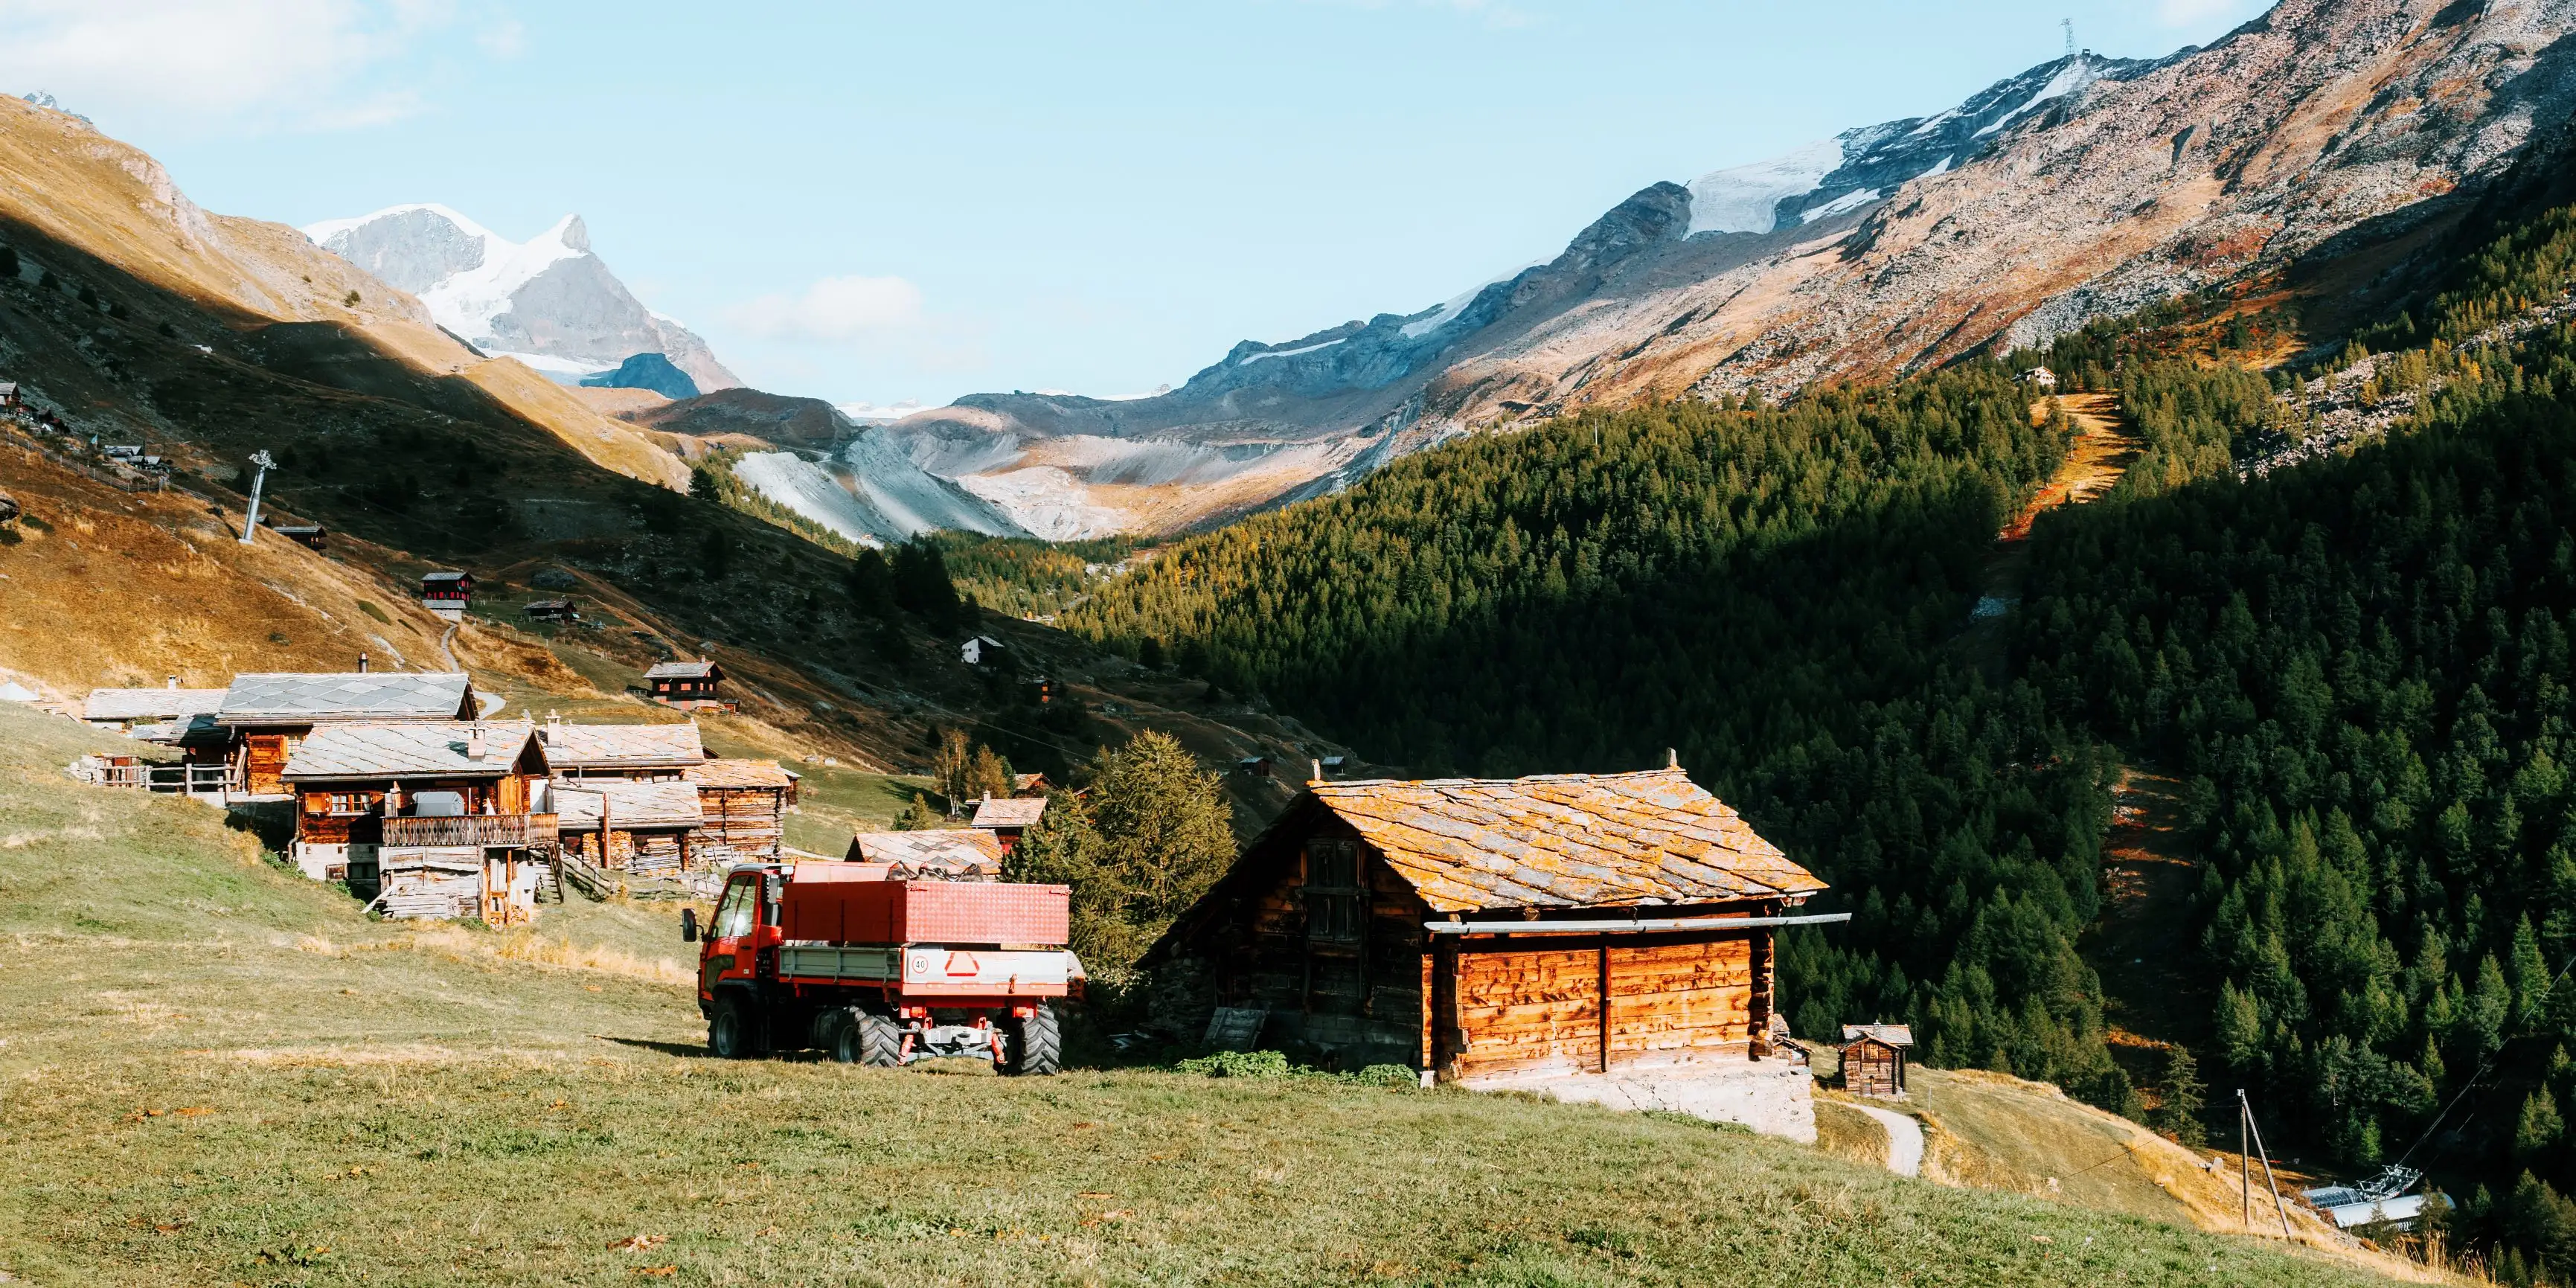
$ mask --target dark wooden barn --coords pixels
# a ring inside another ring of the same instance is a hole
[[[437,571],[423,575],[421,592],[423,607],[450,617],[461,616],[470,601],[475,582],[470,573],[459,571]]]
[[[652,700],[683,709],[731,710],[736,705],[722,696],[721,689],[725,677],[720,665],[701,658],[695,661],[675,661],[656,664],[645,672],[644,681],[648,695]]]
[[[1261,1043],[1302,1042],[1329,1052],[1347,1066],[1400,1062],[1451,1081],[1759,1060],[1770,1056],[1776,926],[1844,918],[1787,914],[1824,886],[1676,768],[1648,772],[1484,780],[1312,782],[1243,853],[1234,867],[1147,952],[1145,965],[1202,987],[1202,1013],[1167,1017],[1182,1025],[1255,1013]]]

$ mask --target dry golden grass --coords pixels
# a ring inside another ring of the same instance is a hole
[[[227,522],[184,493],[127,494],[52,466],[13,446],[0,446],[0,458],[12,462],[11,492],[38,522],[15,524],[0,588],[0,665],[35,678],[61,698],[77,699],[94,686],[157,686],[174,673],[186,687],[222,687],[236,672],[353,669],[362,651],[380,668],[437,669],[441,623],[418,607],[410,592],[364,565],[342,562],[263,531],[253,546],[240,546]]]
[[[1818,1136],[1816,1147],[1829,1154],[1855,1162],[1877,1166],[1886,1165],[1890,1144],[1885,1127],[1876,1120],[1833,1098],[1819,1094],[1814,1105]]]

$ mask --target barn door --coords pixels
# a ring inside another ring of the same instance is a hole
[[[1512,1072],[1578,1072],[1598,1070],[1602,1036],[1599,946],[1491,949],[1463,945],[1457,955],[1456,1011],[1458,1032],[1451,1039],[1460,1077]]]

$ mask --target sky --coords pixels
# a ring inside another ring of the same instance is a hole
[[[300,225],[410,202],[442,202],[517,240],[579,212],[599,256],[650,306],[684,321],[753,386],[856,406],[935,405],[975,391],[1064,390],[1108,397],[1179,384],[1244,338],[1277,343],[1354,318],[1422,310],[1498,273],[1550,255],[1598,215],[1645,185],[1762,159],[1855,126],[1941,111],[1991,82],[2061,55],[2067,17],[2080,44],[2108,56],[2152,57],[2211,40],[2265,8],[2259,0],[1632,0],[1194,0],[1188,3],[660,3],[654,0],[0,0],[9,92],[43,91],[156,157],[204,208]]]

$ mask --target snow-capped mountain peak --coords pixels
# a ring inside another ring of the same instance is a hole
[[[388,283],[418,296],[440,326],[488,353],[514,357],[559,380],[572,381],[616,368],[637,354],[660,353],[707,391],[741,384],[700,339],[675,320],[644,307],[593,253],[587,227],[577,214],[568,214],[528,242],[515,242],[436,202],[392,206],[359,218],[324,221],[302,229],[309,239]]]

